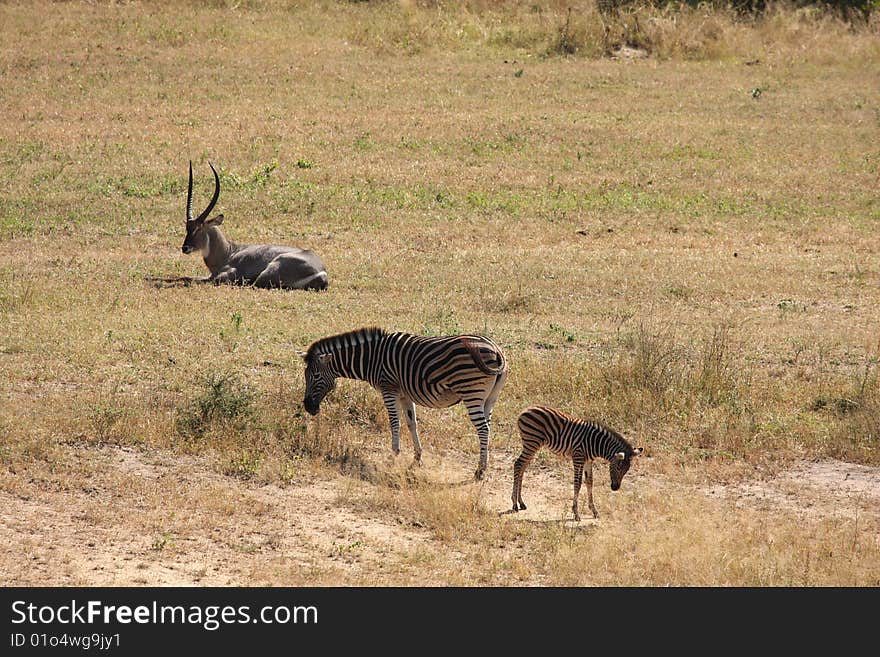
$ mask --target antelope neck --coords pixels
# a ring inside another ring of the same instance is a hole
[[[236,245],[232,242],[228,241],[217,226],[208,226],[206,236],[207,241],[206,248],[203,254],[204,262],[213,276],[219,273],[226,265],[230,257],[236,249]]]

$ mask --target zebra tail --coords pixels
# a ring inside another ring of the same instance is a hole
[[[472,340],[464,338],[461,341],[468,351],[477,367],[484,373],[490,375],[499,375],[505,371],[503,360],[501,365],[497,368],[493,368],[486,364],[482,357],[478,346],[474,344]]]

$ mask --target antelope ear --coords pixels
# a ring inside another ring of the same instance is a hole
[[[318,359],[320,363],[325,364],[329,362],[332,358],[332,354],[328,353],[324,353],[326,354],[322,354],[318,355]]]
[[[204,223],[206,225],[219,225],[223,223],[224,218],[224,214],[219,214],[208,220],[205,220]]]
[[[622,452],[619,452],[614,455],[614,459],[618,461],[623,461],[626,457],[626,456],[625,452],[620,451]]]

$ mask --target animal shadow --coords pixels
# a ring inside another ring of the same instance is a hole
[[[168,278],[149,276],[144,277],[144,281],[156,288],[162,289],[166,288],[189,287],[195,284],[202,282],[202,280],[194,277],[180,277]]]
[[[499,518],[505,516],[512,516],[516,521],[542,527],[559,526],[567,528],[576,531],[590,531],[599,524],[599,519],[593,518],[582,518],[581,521],[577,521],[572,518],[559,518],[537,519],[518,516],[516,512],[511,509],[507,509],[498,513]]]

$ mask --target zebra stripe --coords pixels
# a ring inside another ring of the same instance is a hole
[[[467,406],[469,419],[476,429],[480,444],[480,461],[475,477],[481,479],[487,466],[491,413],[507,377],[508,369],[505,355],[497,345],[487,338],[479,335],[461,335],[441,337],[423,337],[400,332],[389,333],[379,328],[364,328],[319,340],[312,344],[306,354],[306,386],[304,405],[309,413],[316,414],[324,397],[334,388],[336,378],[340,377],[366,381],[380,392],[390,420],[393,452],[399,454],[400,414],[404,414],[413,442],[415,463],[420,464],[422,450],[418,435],[415,405],[431,408],[444,408],[462,402]]]
[[[633,448],[630,443],[614,430],[595,422],[575,418],[554,409],[542,406],[533,406],[524,410],[517,420],[523,446],[521,454],[515,461],[512,499],[514,511],[527,508],[522,498],[522,480],[524,471],[540,447],[545,446],[553,452],[572,459],[574,468],[574,493],[572,509],[575,519],[579,521],[578,500],[583,473],[586,477],[589,506],[594,518],[598,517],[592,494],[592,463],[595,458],[608,460],[611,479],[611,489],[615,491],[619,489],[623,477],[630,467],[632,458],[642,452],[641,448]]]

